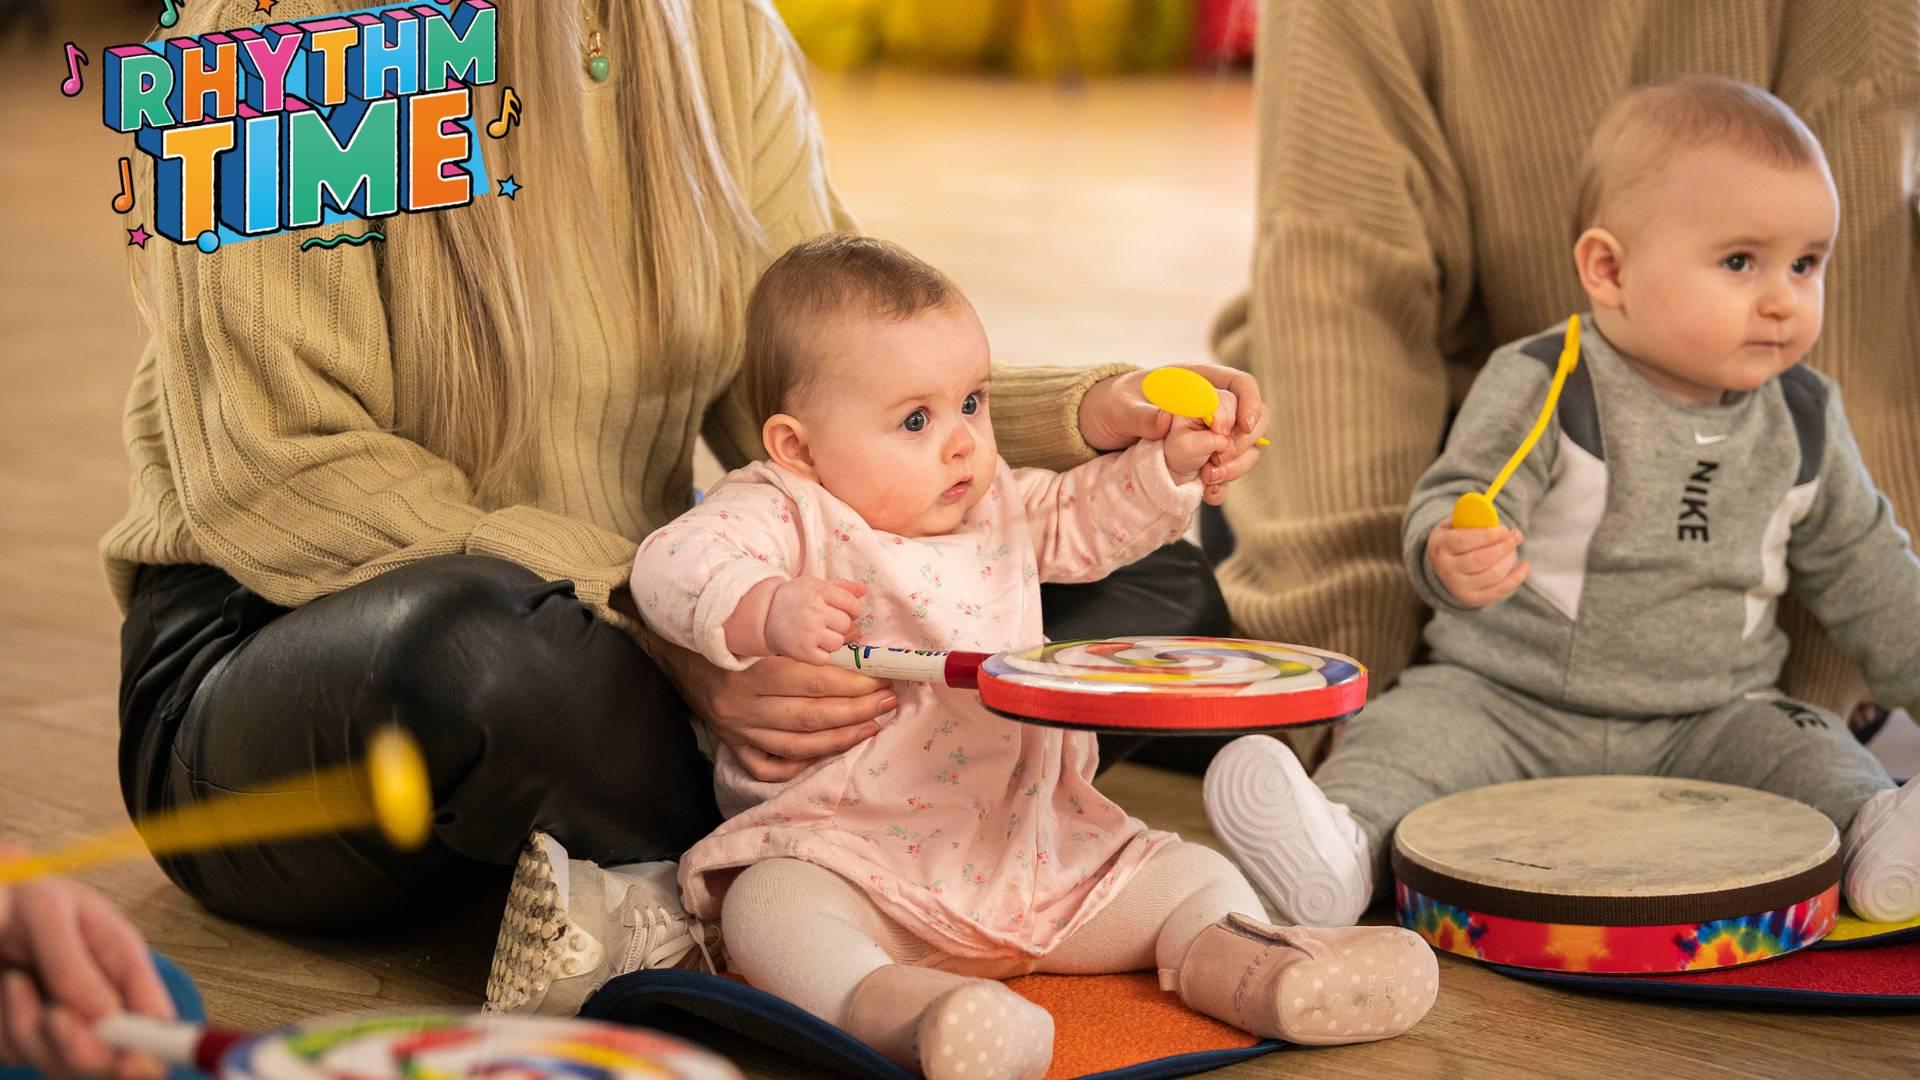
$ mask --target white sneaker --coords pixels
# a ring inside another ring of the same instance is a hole
[[[534,832],[516,867],[488,978],[486,1011],[574,1017],[589,997],[610,979],[637,970],[703,964],[714,971],[712,951],[718,947],[718,928],[691,917],[681,906],[676,864],[670,860],[604,868],[588,861],[568,859],[565,849],[549,834]]]
[[[1247,735],[1229,744],[1215,756],[1203,781],[1205,808],[1213,827],[1253,882],[1265,894],[1282,921],[1304,926],[1333,927],[1354,925],[1367,908],[1372,896],[1372,856],[1366,836],[1344,805],[1331,802],[1310,779],[1293,753],[1281,742],[1267,735]]]
[[[1920,915],[1920,783],[1911,780],[1901,788],[1878,793],[1860,808],[1843,841],[1843,888],[1849,903],[1859,917],[1878,922],[1903,922]]]

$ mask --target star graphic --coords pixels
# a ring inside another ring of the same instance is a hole
[[[499,194],[510,199],[514,199],[517,193],[523,187],[515,181],[513,176],[509,175],[503,178],[499,185],[500,189]]]
[[[128,246],[138,246],[144,249],[144,245],[150,238],[150,234],[145,231],[143,224],[131,230],[127,230],[128,238]]]
[[[271,10],[279,0],[257,0],[255,12],[260,13],[271,14]]]

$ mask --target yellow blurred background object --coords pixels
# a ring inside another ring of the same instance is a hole
[[[1195,15],[1193,0],[777,0],[777,6],[809,58],[825,69],[842,70],[882,62],[942,70],[990,69],[1046,78],[1172,71],[1186,67],[1192,58]]]

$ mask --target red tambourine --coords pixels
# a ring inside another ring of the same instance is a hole
[[[1203,637],[1143,637],[1058,642],[1004,653],[940,652],[851,644],[834,654],[833,664],[880,678],[935,683],[977,691],[985,708],[1017,721],[1093,731],[1147,734],[1228,734],[1326,723],[1351,717],[1365,705],[1367,669],[1349,657],[1323,650],[1256,640]]]

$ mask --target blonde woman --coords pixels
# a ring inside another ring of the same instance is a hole
[[[733,674],[646,638],[622,584],[638,540],[691,504],[694,443],[702,434],[729,468],[758,453],[759,428],[733,390],[747,294],[761,267],[801,238],[853,226],[831,188],[800,58],[769,4],[740,0],[509,0],[501,5],[500,77],[476,109],[489,118],[507,84],[525,101],[524,126],[486,147],[491,175],[523,185],[517,198],[485,197],[458,211],[384,219],[385,244],[300,251],[306,233],[237,243],[210,255],[167,244],[132,253],[137,298],[153,336],[135,372],[124,431],[134,470],[130,511],[102,543],[113,591],[124,608],[121,771],[126,804],[137,815],[352,758],[375,724],[402,723],[423,741],[438,815],[426,852],[401,856],[364,834],[162,861],[170,877],[216,913],[298,928],[368,925],[443,901],[467,876],[511,863],[533,834],[496,959],[496,1004],[568,1012],[611,973],[680,959],[695,943],[659,864],[603,874],[598,866],[670,859],[717,824],[708,764],[694,740],[688,710],[708,720],[758,777],[778,781],[869,736],[892,701],[885,683],[780,661]],[[1003,452],[1018,464],[1062,466],[1163,430],[1166,418],[1140,399],[1138,373],[1108,369],[1015,368],[996,375],[996,423]],[[1093,631],[1226,632],[1223,604],[1197,551],[1176,546],[1099,591],[1050,598]],[[1215,487],[1249,468],[1264,414],[1251,380],[1222,368],[1201,369],[1248,404],[1234,455],[1209,467]],[[253,23],[253,0],[195,5],[177,33]],[[274,19],[300,19],[357,5],[281,0]]]

